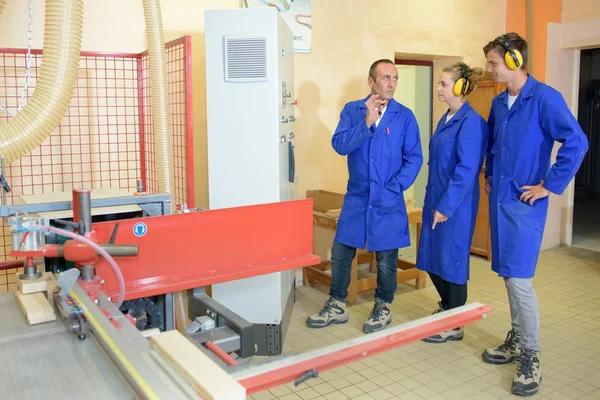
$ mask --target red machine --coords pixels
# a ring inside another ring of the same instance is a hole
[[[97,243],[109,254],[116,257],[125,282],[125,299],[138,298],[179,291],[274,272],[318,264],[320,259],[312,254],[312,200],[303,200],[191,213],[129,219],[91,224],[90,190],[73,190],[74,222],[80,235]],[[87,245],[71,239],[63,245],[49,244],[37,251],[12,251],[10,256],[26,258],[32,266],[33,257],[63,257],[67,260],[75,262],[82,271],[80,283],[94,299],[100,287],[107,296],[115,298],[119,291],[119,284],[115,274],[106,261]]]

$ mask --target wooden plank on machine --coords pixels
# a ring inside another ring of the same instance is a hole
[[[54,281],[55,282],[54,274],[51,272],[44,272],[40,278],[29,280],[19,278],[19,273],[16,273],[16,278],[18,285],[18,291],[24,294],[29,294],[39,292],[47,292],[49,282]],[[50,283],[51,289],[53,284]]]
[[[172,330],[150,337],[150,342],[197,391],[202,397],[208,400],[241,400],[246,399],[246,390],[232,377],[178,331]]]
[[[23,294],[19,292],[15,293],[16,298],[30,325],[56,320],[56,316],[52,307],[43,292],[39,292],[31,294]]]

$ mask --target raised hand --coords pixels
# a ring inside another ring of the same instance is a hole
[[[381,99],[379,95],[375,94],[370,96],[368,100],[364,103],[367,107],[366,124],[369,129],[377,120],[380,116],[380,110],[384,105],[386,101]]]

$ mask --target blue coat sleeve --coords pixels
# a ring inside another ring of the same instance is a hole
[[[494,144],[494,129],[495,125],[494,108],[494,103],[493,101],[488,120],[487,124],[488,132],[488,144],[487,146],[486,157],[485,176],[486,180],[493,175],[493,167],[494,155],[490,152]]]
[[[361,118],[359,122],[353,124],[351,112],[349,104],[346,104],[340,115],[340,120],[332,138],[332,146],[337,153],[344,156],[349,154],[363,145],[367,141],[375,135],[374,131],[368,128],[366,124],[366,120]]]
[[[479,118],[467,118],[465,122],[463,123],[457,136],[456,156],[458,161],[449,182],[448,187],[435,209],[446,216],[451,217],[459,205],[472,187],[476,177],[480,171],[482,159],[482,148],[484,137],[487,133],[487,128],[483,119]]]
[[[558,151],[555,164],[551,168],[544,182],[543,186],[552,193],[561,195],[579,168],[588,149],[588,142],[586,137],[571,112],[568,108],[563,98],[559,93],[555,93],[542,107],[540,114],[541,116],[541,127],[556,141],[563,143]]]
[[[402,151],[404,161],[399,173],[394,176],[386,183],[385,187],[390,190],[399,193],[408,189],[414,182],[423,164],[423,160],[419,128],[416,120],[413,114],[411,113],[405,128],[405,136]]]

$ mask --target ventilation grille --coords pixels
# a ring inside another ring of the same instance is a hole
[[[267,80],[267,48],[266,37],[225,37],[225,80],[232,82],[258,82]]]

